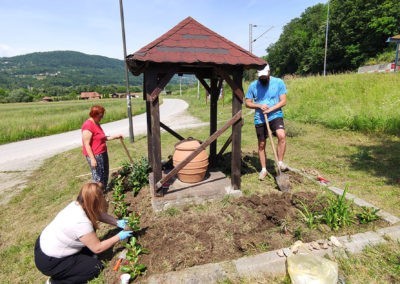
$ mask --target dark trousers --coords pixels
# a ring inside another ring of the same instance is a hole
[[[87,155],[86,157],[87,161],[91,170],[92,176],[92,180],[96,182],[100,182],[103,184],[105,191],[106,189],[108,184],[109,170],[109,162],[108,153],[106,152],[98,155],[94,155],[97,163],[97,167],[95,168],[91,167],[91,163],[90,159]]]
[[[39,237],[36,242],[34,253],[36,267],[44,274],[51,277],[51,283],[76,284],[84,283],[98,276],[103,268],[102,264],[88,248],[84,248],[78,253],[67,257],[59,258],[50,257],[43,253],[40,247]]]

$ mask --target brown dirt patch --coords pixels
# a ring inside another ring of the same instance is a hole
[[[321,238],[325,238],[333,233],[322,227],[317,230],[310,230],[299,219],[298,210],[301,206],[299,200],[309,208],[314,208],[318,210],[321,205],[321,197],[314,192],[282,193],[278,192],[262,195],[252,195],[248,197],[230,198],[217,202],[180,209],[173,208],[161,213],[155,213],[151,206],[151,199],[148,188],[143,188],[135,198],[131,194],[127,194],[126,201],[130,203],[130,209],[141,214],[141,230],[137,235],[140,244],[150,252],[140,256],[140,262],[147,266],[147,274],[136,280],[143,280],[150,275],[157,273],[164,273],[203,264],[235,259],[245,256],[273,250],[289,246],[298,239],[307,242]],[[119,274],[111,270],[117,259],[115,255],[104,273],[107,283],[115,283]]]

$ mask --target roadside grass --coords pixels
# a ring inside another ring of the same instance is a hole
[[[288,105],[285,109],[287,114],[286,125],[288,135],[286,161],[292,167],[311,173],[318,173],[330,181],[332,185],[343,189],[347,186],[349,192],[395,215],[400,216],[400,198],[398,194],[400,171],[397,165],[400,154],[399,136],[368,131],[363,132],[349,131],[347,127],[333,129],[321,120],[309,121],[301,121],[301,116],[294,117],[294,109],[302,100],[296,96],[307,96],[296,92],[294,88],[300,88],[310,80],[322,80],[322,78],[313,78],[289,80],[288,84],[290,92]],[[42,167],[34,172],[25,189],[7,204],[0,206],[0,277],[3,283],[43,283],[46,278],[35,267],[33,259],[33,249],[35,240],[42,230],[67,203],[75,199],[81,185],[90,179],[88,168],[79,148],[55,156],[45,161]],[[395,283],[400,281],[400,274],[398,254],[400,245],[397,241],[369,248],[360,254],[335,259],[339,265],[339,270],[348,283]],[[246,174],[242,176],[242,190],[247,195],[275,190],[275,182],[271,177],[262,183],[257,180],[259,168],[254,129],[251,112],[243,107],[244,123],[242,137],[242,152],[247,161]],[[189,101],[189,112],[205,121],[209,121],[209,105],[205,104],[204,94],[199,100],[193,91],[180,96],[172,96]],[[119,141],[109,141],[110,169],[118,168],[127,158]],[[147,155],[147,137],[135,137],[135,144],[126,143],[134,160]],[[229,88],[225,88],[225,102],[219,101],[218,120],[219,129],[231,115]],[[162,158],[166,159],[170,155],[177,140],[167,133],[162,133]],[[209,135],[208,127],[179,131],[182,136],[205,140]],[[258,283],[290,283],[287,277],[263,278]],[[319,190],[324,189],[312,181],[305,183],[305,187],[311,190]],[[228,130],[218,140],[218,150],[223,144],[230,134]],[[314,104],[311,98],[301,105],[307,109],[312,104],[316,109],[320,104]],[[272,152],[267,149],[269,168],[273,168]],[[240,282],[232,282],[228,279],[225,283],[255,283],[250,279],[244,279]],[[100,232],[107,234],[111,227],[102,225]],[[106,106],[107,116],[112,112],[111,107],[104,104],[103,100],[99,102]],[[86,118],[89,106],[85,105],[81,110]],[[101,276],[90,283],[104,283]],[[322,114],[333,109],[326,107],[320,110]],[[357,93],[348,87],[353,96]],[[310,90],[317,87],[311,84]],[[343,80],[339,75],[333,77]],[[342,95],[344,100],[350,97]],[[394,110],[393,117],[398,114]],[[298,184],[294,183],[294,191]],[[332,89],[337,85],[332,83]],[[327,79],[332,80],[329,75]]]
[[[81,100],[69,101],[24,103],[0,104],[0,144],[2,144],[38,137],[61,133],[81,128],[81,124],[88,118],[90,107],[96,104],[100,104],[104,106],[106,110],[106,114],[101,122],[104,123],[127,118],[126,100],[122,99],[103,99],[99,100]],[[132,100],[132,113],[135,115],[145,112],[145,105],[144,101],[140,99]]]
[[[373,73],[371,74],[344,74],[321,77],[319,76],[287,80],[288,94],[288,104],[285,110],[286,118],[299,122],[308,123],[317,123],[333,129],[347,129],[365,132],[372,132],[398,135],[400,127],[400,108],[398,107],[400,100],[397,91],[400,87],[399,73]]]

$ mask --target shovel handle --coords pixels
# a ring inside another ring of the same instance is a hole
[[[269,138],[273,152],[275,161],[276,168],[280,176],[281,172],[281,171],[278,164],[278,158],[274,143],[272,137],[272,132],[269,125],[268,118],[267,114],[265,112],[264,115],[266,123],[267,129],[267,130]]]
[[[122,137],[121,136],[120,141],[131,163],[132,164],[134,163],[131,156],[130,155],[130,154],[124,142]]]

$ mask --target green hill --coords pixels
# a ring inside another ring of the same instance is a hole
[[[52,51],[50,52],[39,52],[23,55],[11,57],[4,57],[0,58],[0,88],[10,89],[31,87],[38,88],[43,88],[53,86],[65,87],[83,85],[98,85],[102,86],[107,85],[125,85],[125,72],[123,60],[114,59],[102,56],[94,55],[88,55],[83,53],[72,51]],[[131,75],[129,80],[131,85],[141,85],[142,80],[142,76],[136,77]]]

